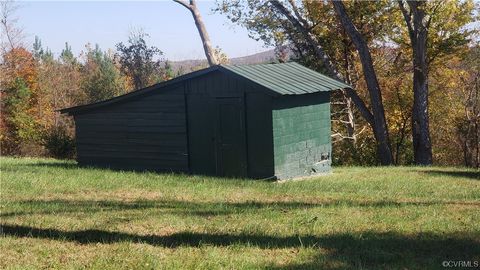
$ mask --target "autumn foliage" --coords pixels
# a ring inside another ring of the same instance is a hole
[[[78,57],[74,56],[68,43],[59,57],[55,58],[49,50],[42,47],[40,40],[36,38],[32,52],[21,46],[6,49],[2,54],[2,60],[0,64],[1,84],[0,92],[1,96],[0,138],[1,150],[1,155],[40,156],[53,156],[59,158],[74,158],[74,128],[72,119],[59,114],[58,109],[104,100],[134,90],[133,78],[123,72],[122,65],[130,65],[128,58],[123,61],[121,57],[111,52],[102,51],[98,45],[93,47],[87,44],[84,51]],[[173,76],[172,72],[164,67],[171,68],[156,60],[154,64],[149,64],[152,59],[143,57],[145,48],[133,44],[131,56],[140,66],[139,71],[149,80],[141,83],[152,84]],[[148,69],[141,68],[148,65]],[[143,38],[141,44],[145,45]]]
[[[80,55],[75,57],[67,43],[61,54],[56,58],[37,38],[31,51],[20,44],[8,46],[2,51],[0,67],[0,93],[1,97],[0,138],[2,155],[50,155],[64,158],[73,156],[73,124],[71,119],[59,115],[56,110],[63,108],[107,99],[175,76],[171,63],[158,58],[163,54],[156,47],[148,46],[144,39],[149,35],[138,33],[126,42],[117,44],[117,51],[102,51],[99,47],[87,45]],[[433,163],[440,165],[457,165],[479,167],[480,159],[480,85],[480,49],[474,1],[431,1],[424,7],[429,23],[426,52],[428,68],[428,113]],[[354,88],[355,92],[369,110],[374,104],[364,74],[364,66],[357,46],[330,1],[312,1],[290,2],[249,0],[244,2],[238,1],[220,1],[218,10],[233,22],[244,25],[253,37],[275,47],[279,62],[290,58],[320,72],[326,72],[325,63],[318,56],[320,47],[336,67],[339,76]],[[345,12],[367,45],[380,92],[383,105],[393,165],[415,164],[415,156],[412,133],[414,94],[413,74],[414,70],[412,43],[408,28],[396,2],[382,1],[367,2],[353,1],[344,3]],[[332,120],[333,162],[342,165],[375,165],[380,163],[378,156],[378,139],[373,131],[371,119],[366,119],[348,92],[337,91],[332,94]],[[301,33],[272,4],[290,6],[291,15],[296,17],[308,33]],[[215,53],[225,64],[228,60],[218,47]]]

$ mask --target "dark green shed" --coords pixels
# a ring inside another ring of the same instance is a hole
[[[330,91],[350,87],[344,84],[293,62],[292,63],[243,66],[215,66],[188,74],[124,95],[101,102],[64,109],[60,111],[74,117],[76,128],[77,159],[79,164],[126,169],[185,172],[197,174],[259,178],[271,178],[284,179],[329,171],[331,162]]]

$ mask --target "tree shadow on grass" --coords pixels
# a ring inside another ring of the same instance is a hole
[[[108,172],[118,172],[141,173],[150,173],[155,174],[160,176],[163,175],[175,176],[179,178],[184,177],[196,177],[207,178],[213,180],[217,180],[222,181],[227,180],[256,181],[267,181],[272,182],[276,179],[272,178],[259,179],[251,178],[243,178],[227,176],[219,176],[214,174],[206,175],[189,173],[188,171],[177,170],[159,169],[158,170],[150,168],[138,167],[131,166],[119,167],[103,165],[86,165],[77,163],[69,162],[56,161],[52,162],[47,162],[40,161],[36,162],[23,164],[16,164],[12,166],[17,167],[30,168],[41,167],[58,168],[62,169],[73,170],[85,169],[90,170]],[[15,171],[9,168],[5,168],[6,171]]]
[[[319,206],[319,204],[304,202],[259,202],[255,201],[233,202],[196,202],[180,200],[145,200],[127,201],[105,200],[70,200],[57,199],[53,200],[33,200],[13,201],[9,207],[17,207],[28,210],[13,211],[0,213],[0,217],[8,217],[24,215],[47,215],[51,214],[55,215],[66,214],[106,212],[138,210],[156,210],[164,214],[167,213],[178,215],[203,216],[201,217],[235,214],[265,210],[272,211],[270,210],[287,211],[297,209],[304,209]]]
[[[390,200],[369,201],[363,200],[350,200],[346,199],[336,200],[329,200],[313,202],[303,201],[252,201],[234,202],[224,201],[204,202],[200,201],[196,202],[181,200],[139,200],[131,201],[109,200],[73,200],[55,199],[53,200],[31,200],[13,201],[9,203],[2,213],[0,213],[0,217],[9,217],[25,215],[55,215],[68,214],[125,211],[146,210],[158,211],[164,214],[172,214],[176,215],[208,217],[221,215],[246,214],[259,213],[263,211],[272,211],[280,213],[288,213],[292,211],[318,207],[335,207],[342,206],[356,208],[356,207],[369,208],[382,208],[418,206],[426,207],[440,205],[453,205],[480,206],[480,202],[431,200],[425,201],[406,201],[406,202]],[[7,211],[9,207],[13,207],[27,210]]]
[[[368,268],[377,269],[390,269],[394,268],[405,269],[439,269],[443,260],[478,260],[480,252],[480,242],[473,236],[446,234],[440,234],[402,235],[397,233],[383,233],[371,232],[351,233],[324,235],[302,235],[280,236],[253,234],[216,234],[192,232],[181,232],[168,235],[139,235],[130,233],[95,230],[66,231],[5,224],[1,224],[1,232],[4,236],[36,238],[75,242],[81,244],[103,243],[107,244],[123,242],[141,243],[168,248],[187,247],[200,247],[204,245],[219,247],[234,245],[254,246],[263,249],[290,248],[300,248],[304,247],[318,249],[316,255],[303,262],[280,266],[271,265],[271,268],[288,269],[299,269],[338,268],[328,263],[334,261],[338,267],[348,269]]]
[[[461,171],[455,171],[451,170],[447,171],[443,170],[426,170],[422,172],[435,176],[445,176],[459,178],[466,178],[474,180],[480,180],[480,170],[474,171],[465,170]]]
[[[72,169],[77,169],[79,168],[78,164],[70,162],[65,162],[59,161],[47,162],[39,161],[37,162],[28,163],[22,164],[16,164],[7,166],[3,166],[2,165],[2,170],[15,171],[19,171],[11,168],[19,168],[46,167],[51,168]]]

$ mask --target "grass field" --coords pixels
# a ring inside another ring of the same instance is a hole
[[[1,158],[1,209],[0,269],[74,268],[115,269],[389,269],[442,269],[442,261],[480,261],[480,174],[478,170],[428,167],[352,168],[334,168],[332,175],[301,181],[278,183],[250,180],[238,180],[169,174],[126,172],[77,167],[75,163],[48,159],[23,159]]]

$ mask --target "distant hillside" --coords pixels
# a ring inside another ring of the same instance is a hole
[[[274,49],[258,53],[251,55],[240,57],[230,59],[230,64],[235,65],[244,65],[253,64],[268,63],[276,60]],[[192,60],[174,61],[170,62],[175,72],[181,69],[185,72],[189,72],[193,69],[198,69],[198,67],[207,67],[207,59],[203,60]]]
[[[239,65],[256,64],[272,62],[276,60],[276,58],[274,50],[273,49],[267,51],[255,54],[242,57],[239,57],[230,59],[231,64],[234,65]]]

